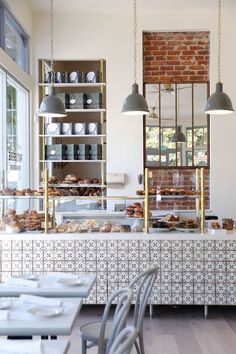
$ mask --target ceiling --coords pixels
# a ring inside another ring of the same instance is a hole
[[[56,12],[63,13],[109,13],[121,13],[130,12],[130,9],[132,9],[133,0],[63,0],[54,0],[54,7]],[[215,0],[145,0],[138,0],[138,10],[144,12],[148,12],[166,10],[174,9],[175,10],[179,10],[186,9],[184,10],[211,9],[217,9],[217,1]],[[34,12],[43,12],[48,11],[49,7],[49,0],[27,0],[28,4]],[[224,6],[226,3],[231,4],[235,3],[235,0],[224,0]]]

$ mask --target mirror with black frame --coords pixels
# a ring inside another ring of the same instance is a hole
[[[144,167],[161,167],[165,168],[174,167],[197,167],[202,166],[209,167],[209,118],[204,112],[204,108],[208,97],[209,83],[178,83],[166,84],[159,83],[155,84],[145,84],[144,86],[146,99],[150,110],[150,114],[145,116],[144,121]]]

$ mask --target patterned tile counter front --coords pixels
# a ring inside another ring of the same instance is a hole
[[[158,277],[152,293],[151,302],[155,304],[223,304],[236,305],[236,234],[200,235],[185,235],[175,233],[171,235],[146,235],[142,234],[131,236],[126,234],[113,236],[97,234],[83,235],[40,235],[12,236],[8,235],[0,237],[1,257],[1,270],[2,280],[12,275],[23,273],[44,273],[50,271],[61,271],[77,273],[95,273],[97,277],[97,282],[92,290],[90,295],[87,299],[87,303],[106,303],[109,295],[117,288],[126,286],[136,274],[152,266],[159,266]]]

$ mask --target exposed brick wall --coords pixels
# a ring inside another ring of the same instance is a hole
[[[206,31],[192,31],[190,32],[143,32],[143,81],[146,83],[194,82],[209,82],[209,63],[210,41],[210,33]]]
[[[195,169],[163,169],[153,170],[152,177],[149,184],[153,187],[158,187],[162,189],[169,188],[178,188],[195,191]],[[173,199],[173,198],[164,198],[159,202],[152,200],[151,205],[151,209],[166,210],[195,210],[195,198],[186,197],[182,198],[178,198]],[[210,179],[209,170],[205,168],[205,197],[206,209],[210,209],[209,187],[210,183]]]

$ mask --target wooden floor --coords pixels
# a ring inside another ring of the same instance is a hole
[[[236,307],[209,307],[209,318],[205,320],[203,314],[203,306],[189,307],[173,307],[161,306],[154,308],[154,317],[149,319],[148,312],[145,318],[144,325],[145,350],[147,354],[236,354]],[[81,353],[78,331],[79,324],[95,320],[99,320],[103,311],[103,307],[89,306],[83,306],[72,335],[70,338],[71,342],[71,347],[68,354],[77,354]],[[87,352],[92,354],[96,353],[96,349],[92,348]],[[130,321],[133,315],[130,314]]]

